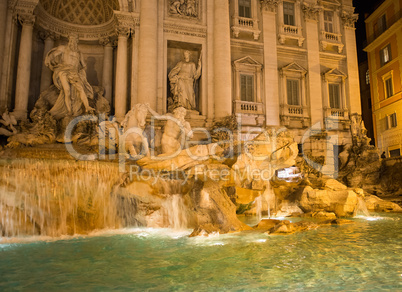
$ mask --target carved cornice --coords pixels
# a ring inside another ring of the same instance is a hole
[[[115,20],[112,18],[107,22],[103,24],[94,26],[73,24],[66,22],[60,20],[54,17],[47,13],[41,5],[39,5],[35,11],[37,16],[36,22],[38,26],[47,31],[66,37],[72,33],[78,35],[80,40],[97,41],[101,38],[110,36],[115,34]]]
[[[355,23],[357,22],[358,18],[358,14],[356,14],[349,12],[345,11],[342,11],[342,15],[341,18],[345,27],[351,28],[355,28]]]
[[[39,0],[33,0],[29,1],[18,1],[17,5],[15,7],[14,12],[17,14],[33,14],[35,9],[37,5]],[[12,6],[12,1],[7,2]]]
[[[319,19],[319,14],[321,10],[321,7],[314,5],[303,4],[302,9],[302,10],[304,13],[305,20],[311,20],[318,21]]]
[[[17,2],[17,0],[8,0],[7,5],[7,9],[11,11],[13,11],[15,8],[15,6]]]
[[[261,10],[266,11],[272,12],[276,12],[277,11],[277,7],[279,2],[278,0],[261,0],[260,2],[261,6]]]

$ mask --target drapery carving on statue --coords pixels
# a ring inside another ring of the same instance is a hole
[[[184,53],[184,60],[177,63],[175,67],[169,72],[168,76],[170,83],[170,89],[173,96],[174,107],[183,107],[191,110],[196,109],[196,104],[194,86],[194,82],[200,77],[201,73],[201,53],[198,62],[198,66],[196,67],[195,63],[190,60],[191,54],[187,49]]]
[[[125,116],[125,117],[121,124],[123,128],[124,144],[125,149],[131,156],[135,157],[139,155],[150,155],[148,150],[149,146],[148,141],[146,135],[144,135],[144,131],[146,127],[146,117],[148,113],[149,104],[136,104]]]
[[[197,0],[170,0],[169,3],[169,15],[182,16],[198,18],[198,11],[199,1]]]
[[[62,45],[50,50],[45,59],[45,65],[49,67],[53,72],[53,83],[60,91],[59,95],[54,106],[50,109],[50,113],[57,119],[69,116],[73,117],[78,116],[85,112],[91,113],[95,110],[89,105],[88,99],[93,99],[93,90],[86,78],[86,74],[85,69],[86,65],[82,54],[78,49],[78,37],[74,35],[71,35],[67,46]]]

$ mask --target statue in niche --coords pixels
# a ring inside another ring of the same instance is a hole
[[[54,106],[50,109],[50,113],[57,119],[69,116],[73,117],[78,116],[84,112],[91,113],[95,110],[89,105],[89,99],[93,99],[94,94],[93,89],[87,80],[85,71],[86,65],[82,54],[78,49],[78,37],[74,35],[71,35],[67,46],[62,45],[50,50],[45,59],[45,65],[49,67],[53,72],[53,80],[54,84],[60,91],[59,95]]]
[[[169,13],[172,15],[184,16],[191,17],[197,17],[198,15],[197,10],[198,2],[195,1],[197,0],[170,0],[169,5]]]
[[[162,150],[162,154],[173,154],[177,151],[184,149],[186,141],[193,136],[190,124],[185,119],[187,111],[184,107],[178,107],[173,110],[173,114],[167,114],[166,116],[162,116],[155,112],[148,106],[150,113],[159,119],[168,119],[165,126],[161,141]]]
[[[181,106],[187,109],[191,110],[196,109],[195,93],[194,88],[194,82],[200,77],[201,73],[201,53],[197,66],[190,59],[191,53],[187,49],[184,53],[184,60],[177,63],[175,67],[169,72],[168,76],[170,83],[170,87],[173,98],[174,103],[177,107]]]

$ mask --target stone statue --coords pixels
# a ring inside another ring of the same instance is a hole
[[[0,135],[7,136],[11,136],[18,133],[15,127],[14,126],[18,124],[14,115],[9,113],[7,107],[5,111],[2,115],[2,119],[0,119],[0,123],[5,127],[0,127]]]
[[[179,150],[184,149],[184,145],[188,138],[192,138],[193,135],[191,131],[191,127],[189,123],[185,121],[185,117],[187,112],[184,107],[179,107],[174,110],[173,114],[168,114],[165,116],[161,116],[153,110],[148,106],[150,113],[159,119],[168,119],[165,126],[161,141],[162,150],[162,154],[172,154]]]
[[[58,119],[68,116],[76,117],[85,112],[91,113],[94,109],[89,104],[88,99],[93,99],[93,90],[86,78],[86,74],[85,69],[86,65],[82,54],[78,49],[78,38],[73,35],[69,37],[69,41],[67,46],[62,45],[50,50],[45,59],[45,65],[49,67],[53,72],[53,80],[54,84],[60,91],[59,95],[54,106],[50,109],[50,113],[57,119]],[[82,108],[84,105],[84,111]]]
[[[143,134],[146,126],[146,117],[148,113],[149,104],[136,104],[126,115],[124,119],[121,124],[123,128],[123,134],[127,135],[125,139],[125,148],[130,155],[134,157],[141,154],[145,155],[149,155],[148,146],[149,148],[148,142],[146,138]],[[145,153],[141,151],[145,149]]]
[[[186,50],[184,53],[184,60],[177,63],[175,67],[169,72],[168,77],[170,82],[170,86],[174,101],[178,105],[191,110],[196,109],[196,105],[194,87],[194,81],[200,77],[201,73],[201,54],[198,62],[198,66],[196,67],[195,63],[190,60],[191,51]]]

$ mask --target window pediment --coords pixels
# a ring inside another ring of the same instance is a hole
[[[289,64],[283,67],[282,67],[281,71],[284,72],[291,72],[300,73],[301,75],[305,75],[307,72],[307,70],[303,68],[303,67],[298,64],[294,62],[293,62]]]
[[[262,64],[255,60],[251,57],[250,56],[246,56],[246,57],[241,58],[233,62],[235,68],[239,68],[245,66],[252,67],[256,67],[254,68],[260,69],[262,68]]]
[[[335,68],[334,69],[330,69],[330,70],[323,74],[325,79],[328,80],[340,80],[338,79],[345,80],[347,77],[348,76],[339,70]]]

